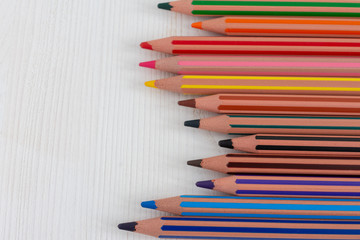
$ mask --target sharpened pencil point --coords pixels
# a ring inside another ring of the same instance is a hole
[[[152,45],[151,45],[147,42],[142,42],[140,45],[140,47],[144,49],[153,50]]]
[[[191,25],[193,28],[202,29],[202,22],[198,22],[194,23]]]
[[[196,183],[196,186],[201,188],[212,189],[215,187],[214,182],[210,180],[206,181],[200,181]]]
[[[219,146],[222,147],[232,149],[234,149],[233,144],[231,139],[227,139],[229,140],[225,140],[219,141]]]
[[[158,6],[159,9],[162,9],[172,11],[170,10],[174,7],[170,5],[170,2],[165,2],[167,3],[159,3]]]
[[[157,207],[155,201],[145,201],[141,203],[141,206],[144,208],[153,209],[157,209]]]
[[[137,230],[136,229],[137,222],[130,222],[126,223],[123,223],[118,225],[118,228],[122,230],[129,231],[133,232]]]
[[[155,80],[151,81],[149,81],[145,82],[145,86],[153,88],[156,88],[155,84]]]
[[[156,68],[156,61],[150,61],[146,62],[142,62],[138,65],[141,67],[144,67],[154,69]]]
[[[197,167],[202,168],[201,163],[202,163],[202,159],[198,160],[192,160],[187,162],[187,165]]]
[[[194,108],[196,107],[196,103],[195,99],[189,99],[191,100],[186,100],[180,101],[179,100],[178,105],[188,107]]]
[[[199,128],[200,126],[200,120],[193,120],[189,121],[185,121],[184,126],[189,127],[195,128]]]

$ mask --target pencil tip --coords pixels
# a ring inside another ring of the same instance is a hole
[[[150,61],[146,62],[142,62],[138,65],[141,67],[144,67],[154,69],[156,68],[156,61]]]
[[[196,183],[196,186],[201,188],[212,189],[215,187],[214,184],[214,182],[210,180],[206,181],[200,181]]]
[[[191,120],[189,121],[185,121],[184,126],[188,127],[199,128],[200,126],[200,120]]]
[[[180,101],[179,100],[178,105],[188,107],[194,108],[196,107],[196,103],[195,99],[189,99],[191,100],[186,100]]]
[[[142,42],[140,45],[140,47],[144,49],[153,50],[152,46],[147,42]]]
[[[219,141],[219,146],[221,147],[233,149],[233,147],[234,149],[233,144],[231,139],[227,139],[229,140],[225,140]]]
[[[159,9],[162,9],[172,11],[170,10],[174,7],[170,5],[170,2],[165,2],[167,3],[159,3],[158,6]]]
[[[198,160],[192,160],[187,162],[187,165],[197,167],[202,168],[201,163],[202,163],[202,159]]]
[[[155,80],[151,81],[149,81],[145,82],[145,86],[153,88],[156,88],[155,84]]]
[[[133,232],[137,230],[136,229],[137,222],[130,222],[126,223],[123,223],[118,225],[118,228],[122,230],[129,231]]]
[[[198,22],[194,23],[191,25],[193,28],[202,29],[202,22]]]
[[[144,208],[153,209],[157,209],[157,207],[155,201],[145,201],[141,203],[141,206]]]

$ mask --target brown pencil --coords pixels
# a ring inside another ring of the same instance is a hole
[[[212,19],[192,24],[192,27],[231,36],[263,36],[298,37],[349,37],[351,38],[360,36],[360,20],[355,18],[351,19],[302,17],[295,17],[253,16],[242,16],[240,17],[225,17]]]
[[[360,157],[360,136],[342,136],[320,135],[293,135],[271,134],[257,134],[255,135],[250,135],[227,140],[220,141],[219,144],[222,147],[228,148],[251,153],[262,154],[276,154],[289,156],[296,155],[331,156],[336,156],[343,157],[341,156]]]
[[[354,38],[297,38],[275,37],[185,37],[175,36],[141,43],[141,47],[145,49],[153,50],[176,55],[183,54],[238,55],[290,55],[313,56],[360,56],[360,39]]]
[[[272,115],[308,115],[343,116],[360,116],[360,97],[354,96],[337,96],[305,95],[284,95],[262,94],[216,94],[218,95],[207,96],[189,100],[179,101],[179,105],[194,108],[205,110],[217,113],[241,114]]]
[[[196,160],[188,161],[188,165],[202,168],[227,174],[251,174],[274,175],[320,175],[355,176],[360,176],[360,158],[348,157],[336,157],[328,156],[324,157],[318,156],[288,156],[270,155],[248,154],[241,153],[237,154],[230,154],[207,158]]]
[[[295,197],[340,198],[354,198],[358,199],[360,196],[360,178],[348,177],[334,177],[312,176],[277,176],[255,175],[235,175],[218,179],[206,181],[202,181],[195,183],[198,187],[215,190],[232,195],[254,197]]]

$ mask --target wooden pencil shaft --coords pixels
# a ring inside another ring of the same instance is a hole
[[[144,48],[176,55],[183,54],[200,54],[223,55],[290,55],[313,56],[360,56],[360,39],[354,38],[300,38],[278,37],[191,37],[180,37],[176,36],[142,43],[141,46]]]

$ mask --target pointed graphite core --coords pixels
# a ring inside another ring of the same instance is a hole
[[[225,140],[219,141],[219,146],[222,147],[227,148],[234,149],[233,144],[231,139],[227,139],[229,140]]]
[[[155,201],[145,201],[141,203],[141,206],[144,208],[153,209],[157,209],[157,207]]]
[[[187,162],[187,165],[201,168],[202,166],[201,167],[202,159],[199,160],[192,160]]]
[[[188,107],[194,108],[196,107],[196,103],[195,99],[189,99],[191,100],[186,100],[180,101],[179,100],[178,105]]]
[[[156,68],[156,61],[150,61],[146,62],[142,62],[138,65],[141,67],[144,67],[154,69]]]
[[[184,122],[184,126],[189,127],[195,128],[199,128],[200,126],[200,120],[192,120],[190,121],[186,121]]]
[[[118,228],[122,230],[129,231],[133,232],[137,230],[136,229],[137,222],[130,222],[126,223],[123,223],[118,225]]]
[[[153,88],[156,88],[155,84],[155,80],[151,81],[149,81],[145,82],[145,86]]]
[[[215,187],[214,184],[214,182],[210,180],[206,181],[200,181],[196,183],[196,186],[201,188],[212,189]]]
[[[140,45],[140,47],[144,49],[153,50],[152,46],[147,42],[142,42]]]
[[[165,2],[167,3],[159,3],[158,6],[159,9],[162,9],[172,11],[170,10],[174,7],[170,5],[170,2]]]
[[[191,25],[193,28],[202,29],[202,22],[198,22],[194,23]]]

